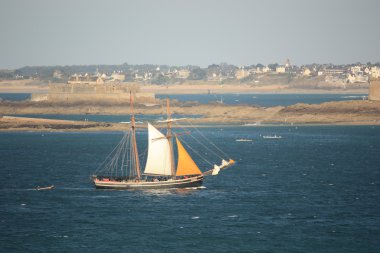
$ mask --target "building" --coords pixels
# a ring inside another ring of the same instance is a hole
[[[155,94],[153,93],[138,92],[138,87],[122,83],[117,85],[109,84],[92,84],[86,83],[82,84],[74,83],[69,84],[50,84],[48,94],[32,94],[31,99],[33,101],[41,101],[64,102],[72,103],[85,102],[89,102],[124,103],[130,101],[130,91],[133,95],[136,102],[149,103],[155,102]]]
[[[371,77],[374,78],[380,78],[380,67],[376,66],[375,66],[373,67],[372,67],[370,71],[371,73]]]
[[[111,80],[116,81],[118,81],[123,82],[125,79],[125,74],[116,72],[112,72],[114,73],[111,75]]]
[[[262,72],[265,73],[271,72],[272,71],[271,68],[270,68],[267,66],[266,66],[262,68]]]
[[[239,80],[249,76],[250,74],[250,72],[249,71],[244,69],[245,68],[240,68],[242,69],[238,69],[235,73],[236,80],[237,79]]]
[[[276,73],[285,73],[286,71],[286,67],[284,66],[277,66],[276,69]]]
[[[369,93],[368,99],[374,101],[380,101],[380,79],[378,78],[372,78],[370,82]]]
[[[324,74],[327,75],[337,75],[346,74],[346,70],[345,69],[331,68],[327,68],[324,70]]]
[[[186,69],[179,69],[181,70],[177,71],[177,78],[182,79],[187,79],[190,75],[190,71]]]
[[[53,73],[53,78],[60,79],[62,79],[63,75],[61,71],[59,70],[55,70]]]
[[[352,74],[348,74],[347,77],[348,82],[353,83],[367,83],[369,79],[370,78],[366,75],[358,74],[359,75]]]
[[[309,68],[305,68],[302,74],[302,75],[306,77],[310,76],[312,72],[311,71]]]
[[[362,67],[360,66],[354,66],[350,68],[350,72],[355,75],[358,75],[362,73],[363,71],[362,72]]]
[[[100,85],[105,83],[104,79],[100,76],[91,76],[86,73],[84,76],[75,74],[69,78],[68,84],[95,84]]]

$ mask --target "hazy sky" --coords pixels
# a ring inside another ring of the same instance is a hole
[[[117,64],[126,63],[133,64],[151,63],[156,64],[183,65],[190,64],[204,66],[214,63],[226,62],[238,65],[253,64],[283,63],[287,57],[296,65],[308,63],[333,63],[380,62],[380,0],[288,0],[250,0],[137,0],[133,1],[121,0],[61,0],[0,0],[0,68],[15,68],[27,65]]]

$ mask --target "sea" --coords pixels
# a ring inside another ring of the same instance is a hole
[[[244,94],[234,93],[232,94],[157,94],[155,98],[164,99],[168,98],[172,99],[176,99],[183,102],[190,101],[197,101],[202,104],[213,103],[220,103],[232,105],[241,104],[247,104],[267,107],[272,106],[286,106],[298,103],[319,104],[319,103],[335,101],[359,100],[366,99],[368,94]],[[14,101],[18,101],[30,99],[30,93],[0,93],[0,100]]]
[[[232,94],[163,94],[159,94],[155,97],[162,99],[166,98],[175,99],[183,102],[190,101],[197,101],[202,104],[215,103],[221,103],[229,105],[235,105],[242,104],[255,105],[264,107],[277,106],[285,106],[292,105],[297,103],[318,104],[326,102],[354,100],[360,100],[367,99],[367,94],[280,94],[276,93],[270,94],[244,94],[234,93]]]
[[[186,135],[189,152],[202,170],[208,169],[215,163],[220,163],[220,157],[234,159],[236,164],[214,176],[207,177],[202,188],[197,189],[132,191],[96,190],[90,180],[90,176],[118,143],[124,132],[70,133],[23,132],[15,133],[0,132],[0,252],[267,252],[353,252],[380,252],[380,126],[233,126],[228,127],[208,127],[191,130],[193,138]],[[137,136],[139,148],[142,158],[146,149],[147,133],[139,130]],[[56,185],[54,190],[38,191],[34,187]],[[278,139],[265,139],[268,134],[283,137]]]

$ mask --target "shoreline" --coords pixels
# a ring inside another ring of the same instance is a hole
[[[167,94],[232,94],[236,93],[243,94],[368,94],[368,88],[359,88],[355,89],[351,88],[346,89],[330,88],[332,89],[322,88],[297,88],[289,87],[289,85],[283,84],[271,84],[259,86],[255,85],[234,83],[222,84],[208,83],[206,82],[201,84],[197,83],[193,84],[189,83],[183,84],[158,85],[135,83],[133,82],[129,83],[126,82],[122,84],[138,85],[140,92],[155,93],[156,95]],[[22,81],[9,80],[0,81],[0,93],[49,93],[49,85],[38,81],[30,81],[26,80]],[[58,83],[57,84],[62,85],[62,83]],[[50,85],[54,85],[54,83],[50,84]]]
[[[356,100],[349,101],[329,102],[318,104],[297,104],[289,106],[263,107],[258,107],[247,105],[199,105],[187,107],[181,106],[173,106],[171,109],[172,114],[189,115],[199,115],[199,118],[188,118],[181,122],[188,127],[196,126],[203,127],[234,126],[249,127],[257,126],[260,127],[272,126],[331,125],[380,125],[380,102]],[[63,105],[45,104],[16,103],[12,104],[0,104],[0,110],[3,115],[15,115],[17,116],[0,116],[0,131],[58,131],[124,131],[129,128],[129,124],[120,123],[66,120],[35,118],[18,117],[17,115],[30,114],[62,114],[87,114],[89,106],[72,105],[71,107]],[[101,114],[106,115],[129,115],[129,107],[118,105],[114,106],[108,105],[108,106],[91,106],[91,115]],[[135,114],[152,115],[166,115],[166,109],[162,106],[157,106],[153,108],[141,107],[135,107]],[[165,124],[159,124],[162,128],[166,126]],[[137,128],[145,128],[138,124]]]

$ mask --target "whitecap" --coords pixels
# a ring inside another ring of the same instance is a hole
[[[237,218],[239,216],[237,215],[230,215],[227,217],[232,218]]]
[[[201,217],[197,216],[193,216],[193,217],[190,218],[192,219],[199,219]]]

